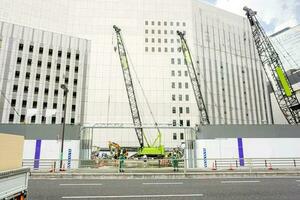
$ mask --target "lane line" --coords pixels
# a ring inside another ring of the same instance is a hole
[[[84,183],[82,184],[60,184],[60,186],[99,186],[103,185],[99,183],[100,184],[94,183],[85,183],[87,184]]]
[[[249,181],[245,181],[247,180],[243,181],[221,181],[221,183],[258,183],[261,182],[257,180]]]
[[[203,197],[203,194],[169,194],[165,195],[133,195],[115,196],[63,196],[62,199],[81,199],[85,198],[92,199],[99,199],[116,198],[153,198],[170,197]]]
[[[175,183],[169,182],[167,182],[163,183],[165,182],[162,182],[158,183],[143,183],[143,185],[176,185],[183,184],[183,182],[173,182]]]

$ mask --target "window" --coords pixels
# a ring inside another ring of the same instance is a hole
[[[153,39],[152,37],[151,42],[154,43],[155,41],[154,37]]]
[[[145,38],[145,42],[148,43],[148,38]]]
[[[68,78],[65,78],[65,84],[68,84],[69,80]]]
[[[27,104],[27,102],[28,101],[24,100],[22,102],[22,107],[25,108]]]
[[[173,22],[170,22],[170,25],[173,26]]]
[[[171,58],[171,64],[175,64],[175,59],[173,58]]]
[[[54,55],[53,54],[53,49],[49,49],[48,54],[50,56]]]
[[[187,120],[186,123],[187,126],[190,126],[190,120]]]
[[[52,117],[51,122],[53,124],[55,124],[56,120],[56,117]]]
[[[24,122],[25,120],[25,115],[21,115],[20,120],[20,122]]]
[[[44,93],[46,95],[48,95],[49,91],[49,89],[47,88],[45,88]]]
[[[177,64],[180,65],[181,63],[181,59],[179,57],[177,60]]]
[[[179,101],[182,101],[182,96],[181,93],[178,97]]]
[[[164,26],[167,26],[167,22],[165,20],[164,22]]]
[[[36,116],[32,116],[31,119],[31,123],[35,123],[36,119]]]
[[[41,120],[43,120],[40,122],[45,123],[46,121],[46,117],[44,116],[43,115]]]
[[[73,81],[74,85],[77,85],[77,79],[73,79],[75,80]]]
[[[58,57],[61,57],[62,55],[62,51],[60,49],[58,52]]]
[[[176,99],[176,98],[175,94],[172,94],[172,101],[175,101]]]
[[[34,94],[38,94],[39,90],[39,88],[37,87],[35,87],[34,92]]]
[[[35,46],[31,45],[29,47],[29,52],[33,52],[34,47]]]
[[[179,107],[179,113],[182,114],[183,112],[183,107]]]
[[[168,48],[166,46],[165,48],[165,52],[168,52]]]
[[[158,43],[161,43],[161,38],[158,38]]]
[[[19,51],[22,51],[24,46],[21,42],[19,45]]]
[[[145,29],[145,34],[148,34],[148,29]]]
[[[172,125],[175,126],[176,126],[176,120],[173,120]]]
[[[21,64],[22,59],[23,58],[19,57],[17,59],[17,64]]]
[[[145,52],[148,52],[148,47],[145,47]]]
[[[167,34],[167,30],[164,30],[164,34]]]
[[[67,59],[70,59],[71,57],[71,52],[67,52]]]
[[[30,66],[31,66],[32,62],[32,59],[28,59],[27,61],[27,65]]]
[[[55,81],[57,83],[59,83],[59,78],[60,77],[56,76]]]
[[[54,96],[58,96],[58,89],[55,89],[54,92]]]
[[[151,33],[154,34],[155,34],[155,30],[152,29]]]
[[[157,33],[160,34],[161,34],[161,30],[157,30]]]
[[[181,72],[182,71],[178,70],[178,76],[181,76]]]
[[[11,102],[11,106],[15,106],[16,104],[16,99],[12,99]]]
[[[172,46],[171,51],[172,52],[174,52],[174,48]]]
[[[184,26],[186,26],[186,23],[184,22],[181,24]]]
[[[40,47],[39,50],[39,54],[43,54],[43,47]]]
[[[37,108],[37,101],[33,101],[33,105],[32,106],[33,108]]]
[[[177,133],[173,133],[173,140],[177,140]]]
[[[13,85],[13,92],[17,92],[18,88],[18,85]]]
[[[56,109],[57,107],[57,103],[53,103],[53,109]]]
[[[9,117],[9,122],[13,122],[14,120],[14,114],[10,114]]]
[[[173,43],[174,43],[174,39],[171,39],[170,42]]]
[[[172,82],[171,86],[172,84],[172,88],[175,88],[175,82]]]
[[[28,86],[24,86],[24,93],[28,93]]]
[[[30,79],[30,72],[26,72],[25,78],[28,79]]]
[[[188,86],[188,82],[185,82],[185,87],[187,90]]]
[[[65,110],[65,104],[62,105],[62,110]]]
[[[62,64],[58,63],[56,69],[59,70],[60,70],[61,65]]]
[[[182,87],[182,83],[180,81],[178,84],[178,88],[181,89]]]
[[[178,22],[175,24],[178,26],[181,24]]]
[[[186,107],[186,113],[189,114],[190,112],[190,111],[189,107]]]
[[[66,71],[68,72],[70,69],[70,65],[66,65]]]
[[[173,69],[171,72],[171,76],[175,77],[173,76],[175,76],[175,71]]]
[[[189,95],[185,95],[185,100],[188,101],[189,101]]]
[[[172,107],[172,112],[173,114],[176,113],[176,107]]]
[[[148,25],[148,21],[145,21],[145,25]]]
[[[172,29],[170,32],[173,36],[174,32]]]
[[[43,102],[43,109],[47,108],[47,102]]]
[[[47,68],[50,69],[51,67],[51,62],[48,62],[47,64]]]
[[[161,22],[160,21],[157,22],[158,24],[159,27],[161,24]]]
[[[185,76],[188,76],[188,71],[186,71],[184,72]]]
[[[75,70],[74,68],[75,73],[78,73],[78,66],[75,66]]]
[[[183,126],[183,120],[180,120],[179,123],[180,126]]]
[[[46,81],[48,81],[49,83],[50,79],[50,75],[46,75]]]
[[[75,118],[71,118],[71,124],[74,124],[75,122]]]
[[[39,67],[41,67],[42,63],[42,61],[38,60],[37,65]]]
[[[73,92],[73,98],[76,98],[77,94],[76,92]]]
[[[158,52],[161,52],[161,47],[158,47]]]
[[[155,52],[155,48],[153,46],[152,48],[152,52]]]
[[[40,74],[36,74],[36,80],[40,80]]]
[[[78,61],[80,57],[79,52],[78,54],[77,52],[75,60],[76,59]]]
[[[72,111],[75,111],[76,109],[76,105],[72,105]]]
[[[21,71],[15,71],[15,78],[19,78],[20,72]]]
[[[180,140],[184,140],[184,133],[180,133]]]
[[[164,42],[164,43],[168,43],[168,41],[165,37]]]

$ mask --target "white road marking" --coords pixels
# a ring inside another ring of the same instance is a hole
[[[174,183],[170,182],[164,182],[166,183],[162,182],[157,182],[159,183],[143,183],[143,185],[176,185],[183,184],[183,182],[172,182]]]
[[[296,180],[296,182],[300,182],[300,180]]]
[[[170,197],[201,197],[204,195],[202,194],[168,194],[164,195],[133,195],[115,196],[65,196],[61,198],[64,199],[81,199],[85,198],[92,199],[99,199],[116,198],[153,198]]]
[[[221,183],[258,183],[261,182],[257,180],[249,181],[245,181],[247,180],[243,181],[221,181]]]
[[[98,183],[100,184],[96,183],[84,183],[80,184],[60,184],[60,186],[100,186],[103,184]]]

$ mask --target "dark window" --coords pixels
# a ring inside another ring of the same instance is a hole
[[[70,70],[70,66],[68,65],[66,65],[66,71],[69,71]]]
[[[40,74],[36,74],[36,80],[40,80]]]
[[[75,118],[71,118],[71,124],[74,124],[75,122]]]
[[[75,111],[76,109],[76,105],[72,105],[72,111]]]
[[[44,102],[43,105],[43,109],[47,108],[47,102]]]
[[[42,63],[42,61],[38,60],[37,65],[39,67],[41,67]]]
[[[48,95],[49,91],[49,89],[47,88],[45,88],[44,93],[46,95]]]
[[[23,58],[19,57],[17,59],[17,64],[21,64],[22,59]]]
[[[53,109],[56,109],[57,107],[57,103],[53,103]]]
[[[34,47],[35,46],[31,45],[29,47],[29,52],[33,52]]]
[[[42,116],[42,123],[45,123],[46,121],[46,117]]]
[[[177,140],[177,133],[173,133],[173,140]]]
[[[33,108],[37,108],[37,101],[33,101],[33,105],[32,106]]]
[[[183,120],[178,121],[180,122],[180,126],[183,126]]]
[[[67,58],[70,59],[71,55],[71,53],[69,52],[67,52]]]
[[[24,93],[28,93],[28,86],[24,86]]]
[[[11,106],[15,106],[16,104],[16,99],[12,99],[11,102]]]
[[[55,124],[56,120],[56,117],[52,117],[51,122],[53,124]]]
[[[62,110],[65,110],[65,104],[62,105]]]
[[[13,92],[17,92],[18,88],[18,85],[14,85],[13,88]]]
[[[77,79],[74,79],[74,85],[77,85]]]
[[[46,75],[46,81],[50,81],[50,75]]]
[[[58,63],[56,69],[59,70],[60,70],[61,65]]]
[[[179,107],[179,113],[182,114],[183,112],[183,108],[181,107]]]
[[[19,78],[20,72],[21,71],[15,71],[15,78]]]
[[[21,42],[19,45],[19,51],[22,51],[24,46]]]
[[[172,107],[172,113],[176,113],[176,107]]]
[[[39,54],[43,54],[43,47],[40,47],[39,50]]]
[[[58,51],[58,57],[61,57],[62,55],[62,51],[60,51],[62,50]]]
[[[9,122],[13,122],[14,120],[14,114],[10,114],[9,117]]]
[[[47,68],[50,69],[51,67],[51,62],[48,62],[47,64]]]
[[[59,83],[59,79],[58,75],[55,79],[55,82],[58,83]]]
[[[79,54],[77,52],[76,56],[76,60],[79,60]]]
[[[78,73],[78,66],[75,66],[75,73]]]
[[[176,120],[173,120],[173,121],[172,125],[175,126],[176,126]]]
[[[56,88],[54,91],[54,96],[58,96],[58,90]]]
[[[65,78],[65,84],[68,84],[69,80],[68,78]]]
[[[76,98],[77,94],[76,92],[73,92],[73,98]]]
[[[35,123],[36,119],[36,116],[32,116],[31,119],[31,123]]]
[[[31,66],[32,62],[32,59],[28,59],[27,64],[29,66]]]
[[[21,115],[20,122],[24,122],[25,120],[25,115]]]
[[[48,54],[50,56],[54,55],[53,54],[53,49],[49,49]]]
[[[61,123],[64,123],[64,118],[61,118]]]
[[[38,94],[39,90],[39,88],[37,87],[35,87],[34,92],[34,94]]]
[[[184,138],[184,133],[180,133],[180,139],[183,140]]]
[[[189,107],[186,107],[186,113],[190,113],[190,111]]]
[[[26,72],[26,79],[30,79],[30,72]]]
[[[27,101],[25,100],[22,101],[22,106],[23,108],[26,107],[27,103]]]
[[[186,123],[187,126],[190,126],[190,120],[187,120]]]

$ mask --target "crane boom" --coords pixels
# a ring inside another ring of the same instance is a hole
[[[122,69],[123,73],[123,76],[127,93],[129,103],[132,117],[133,123],[135,127],[141,127],[142,125],[140,116],[138,108],[134,89],[132,81],[132,79],[129,67],[126,52],[121,34],[121,29],[114,25],[113,27],[116,33],[117,39],[117,44],[118,52]],[[144,146],[144,142],[143,137],[144,139],[144,133],[142,128],[135,128],[135,131],[141,148],[145,147]]]
[[[246,15],[249,21],[251,28],[254,41],[262,64],[267,77],[274,92],[275,97],[281,110],[289,124],[300,124],[300,104],[289,80],[284,69],[281,61],[278,55],[269,39],[256,17],[257,12],[249,8],[245,7],[242,10],[246,11]]]
[[[179,35],[181,42],[181,49],[183,53],[185,59],[185,63],[187,67],[187,72],[188,70],[189,75],[192,85],[196,100],[197,104],[200,114],[200,124],[202,125],[206,125],[210,124],[210,123],[205,105],[204,100],[202,95],[200,85],[197,76],[196,72],[188,46],[185,38],[184,37],[185,34],[179,31],[177,31],[178,36]]]

